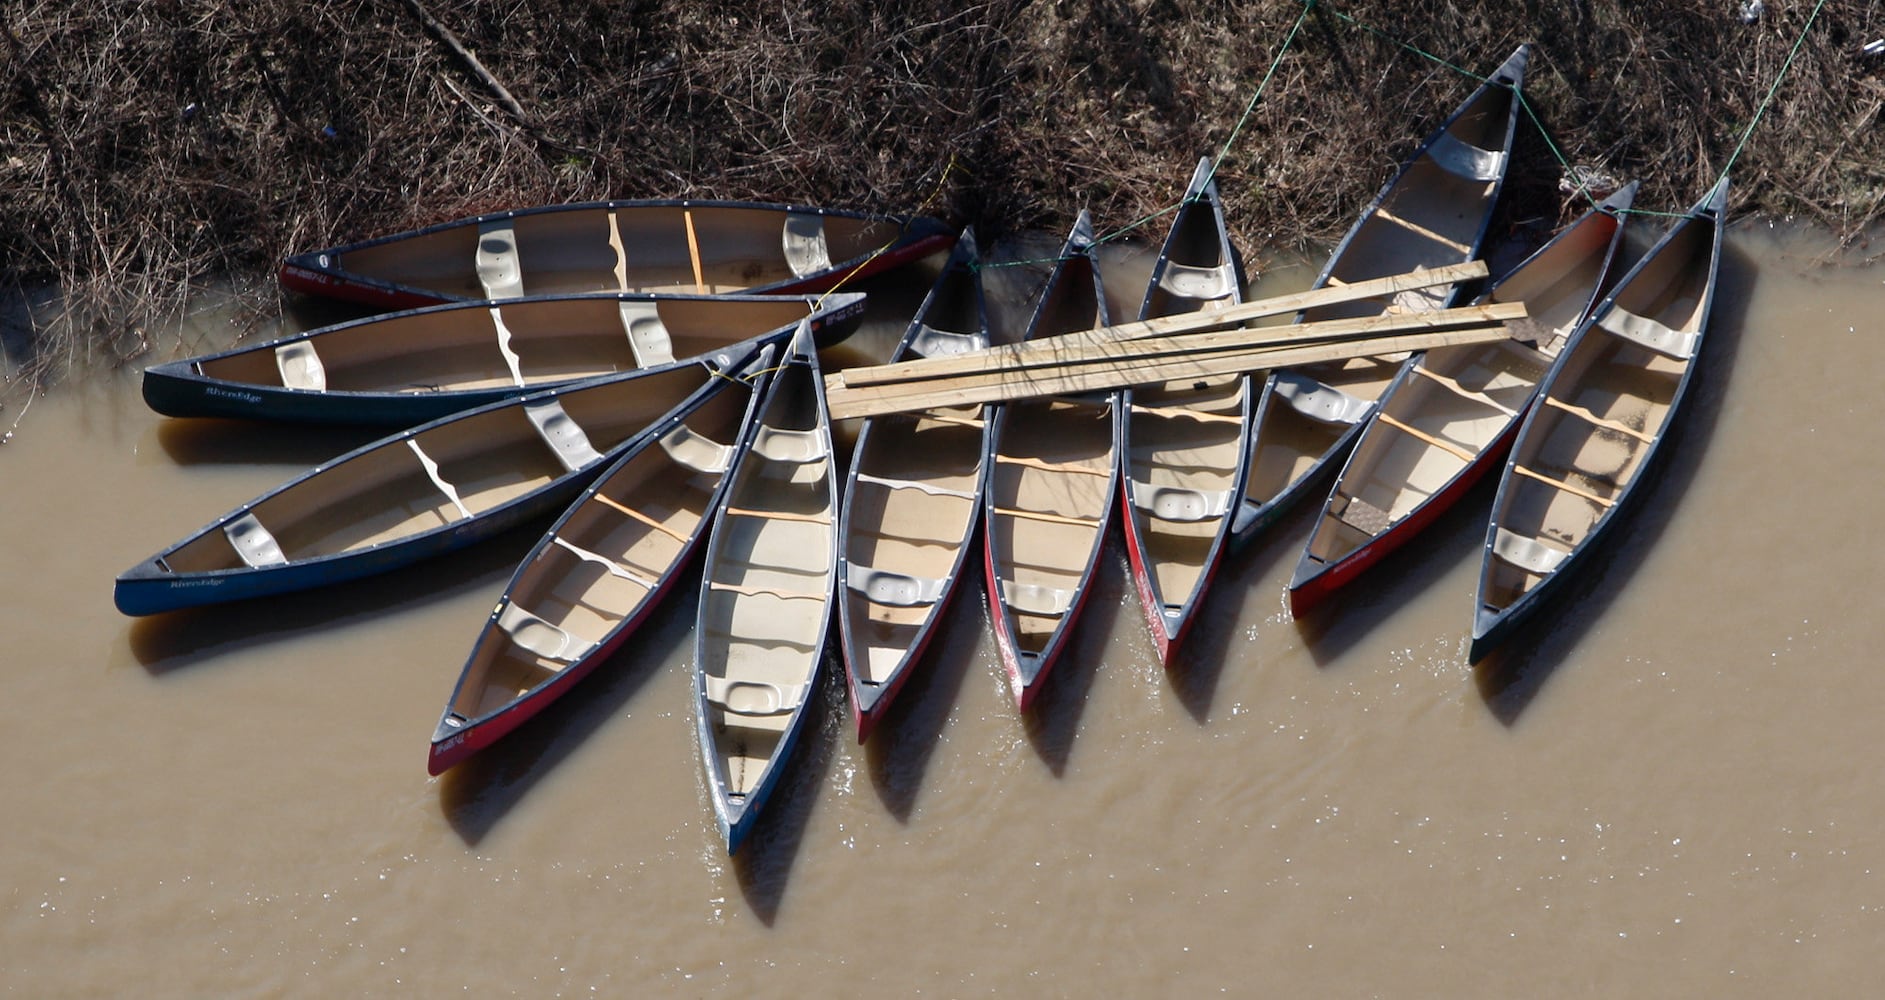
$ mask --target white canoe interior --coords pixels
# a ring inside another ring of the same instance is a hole
[[[523,300],[494,307],[481,304],[430,309],[334,327],[307,337],[202,359],[195,366],[201,375],[234,383],[321,391],[415,393],[533,385],[607,375],[700,355],[803,320],[813,310],[809,299],[752,297],[739,299],[670,298],[666,299],[560,298]]]
[[[1087,580],[1114,489],[1114,433],[1111,408],[1106,402],[1041,399],[1004,404],[996,455],[988,486],[990,559],[996,569],[997,598],[1012,616],[1013,636],[1021,653],[1038,655],[1049,649]]]
[[[983,409],[980,405],[874,417],[863,426],[853,460],[854,475],[846,501],[844,547],[846,579],[840,581],[845,654],[854,684],[884,685],[902,669],[939,612],[979,513],[981,468],[985,444]],[[972,237],[964,237],[915,318],[895,361],[988,346],[989,339]]]
[[[1360,222],[1334,262],[1327,284],[1349,283],[1461,262],[1474,258],[1490,202],[1502,177],[1513,93],[1502,85],[1482,88],[1443,133],[1415,160]],[[1282,495],[1315,469],[1323,455],[1368,412],[1396,375],[1403,358],[1363,358],[1306,367],[1275,383],[1282,391],[1266,399],[1258,421],[1256,452],[1244,495],[1258,506]],[[1404,290],[1389,301],[1369,300],[1308,310],[1301,319],[1312,321],[1404,311],[1425,311],[1444,307],[1450,286]]]
[[[1709,289],[1714,224],[1706,219],[1689,222],[1615,294],[1614,304],[1601,308],[1561,362],[1512,454],[1508,475],[1492,518],[1492,556],[1485,564],[1479,591],[1481,605],[1490,610],[1505,609],[1551,574],[1570,552],[1578,548],[1627,488],[1664,428],[1677,390],[1691,365]]]
[[[1245,412],[1254,385],[1248,376],[1235,376],[1178,386],[1135,388],[1124,394],[1126,430],[1126,499],[1148,579],[1167,615],[1187,605],[1203,583],[1228,514],[1235,508],[1238,467],[1245,449]],[[1220,221],[1214,186],[1198,197],[1209,166],[1201,164],[1185,204],[1180,208],[1165,245],[1165,262],[1155,268],[1139,319],[1148,319],[1229,307],[1243,300]]]
[[[716,392],[687,418],[607,474],[519,569],[474,650],[449,711],[464,720],[478,720],[511,705],[585,657],[631,619],[641,614],[681,563],[704,528],[716,490],[732,456],[750,399],[748,383],[725,378]]]
[[[703,365],[684,365],[639,377],[577,388],[529,405],[521,401],[477,411],[387,440],[261,498],[242,514],[228,518],[161,555],[160,562],[173,572],[188,573],[274,565],[357,551],[465,521],[546,486],[577,468],[592,465],[700,389],[709,375]]]
[[[899,222],[833,213],[789,212],[781,207],[653,205],[585,206],[530,212],[449,226],[342,252],[332,266],[382,281],[418,287],[451,296],[481,299],[596,291],[659,291],[725,293],[806,277],[889,244],[899,237]]]
[[[1594,211],[1496,287],[1485,301],[1526,303],[1528,318],[1508,324],[1516,337],[1534,339],[1540,349],[1515,340],[1432,350],[1416,361],[1405,381],[1383,400],[1374,421],[1365,429],[1306,546],[1309,559],[1325,563],[1337,562],[1374,540],[1451,484],[1519,420],[1541,378],[1590,305],[1597,290],[1620,218]]]
[[[815,368],[794,363],[778,374],[748,450],[741,457],[712,533],[699,612],[704,727],[710,738],[708,765],[729,802],[738,805],[760,789],[787,733],[810,696],[823,652],[835,578],[834,473],[828,432],[821,424]]]

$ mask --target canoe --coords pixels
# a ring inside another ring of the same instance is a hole
[[[1358,440],[1318,518],[1294,572],[1290,588],[1291,611],[1299,618],[1438,518],[1503,458],[1534,398],[1538,382],[1605,289],[1637,185],[1633,182],[1584,214],[1489,288],[1479,303],[1523,302],[1530,317],[1513,325],[1515,338],[1492,344],[1429,350],[1405,367],[1383,396]]]
[[[1118,454],[1123,462],[1121,499],[1128,555],[1136,590],[1162,663],[1169,666],[1196,613],[1222,555],[1247,472],[1247,442],[1254,416],[1255,384],[1249,374],[1162,386],[1135,387],[1122,393]],[[1142,320],[1227,307],[1242,302],[1243,276],[1229,237],[1209,158],[1200,160],[1152,271],[1138,317]]]
[[[1313,287],[1347,283],[1476,259],[1509,163],[1529,46],[1522,46],[1425,140],[1375,198],[1335,250]],[[1246,545],[1337,468],[1384,389],[1398,376],[1403,357],[1361,359],[1270,373],[1262,390],[1248,478],[1233,529],[1234,544]],[[1454,294],[1442,288],[1404,291],[1387,301],[1360,302],[1305,311],[1302,321],[1436,309],[1452,304]]]
[[[775,349],[769,345],[748,365],[745,377],[718,378],[642,436],[582,494],[522,561],[483,626],[432,737],[427,769],[435,776],[503,737],[562,695],[616,651],[656,609],[697,552],[726,481],[725,472],[750,423]]]
[[[987,432],[980,405],[877,416],[861,423],[846,478],[839,524],[839,633],[852,712],[860,742],[865,741],[927,647],[954,593],[972,549],[981,504]],[[914,315],[890,360],[937,356],[990,346],[989,323],[972,231],[964,230],[937,280]]]
[[[1470,658],[1476,663],[1497,645],[1581,564],[1646,487],[1647,475],[1688,395],[1715,295],[1727,209],[1728,180],[1725,176],[1626,273],[1574,334],[1540,385],[1538,403],[1522,425],[1505,466],[1483,549]]]
[[[351,580],[469,545],[539,515],[562,508],[616,455],[668,414],[749,361],[759,344],[751,341],[704,359],[673,364],[524,396],[456,414],[378,440],[321,465],[222,516],[119,576],[113,597],[123,614],[138,615],[286,592]]]
[[[816,693],[827,649],[837,561],[836,529],[837,482],[817,360],[808,331],[801,331],[784,366],[774,375],[751,434],[738,455],[722,505],[715,514],[703,572],[695,640],[697,729],[717,822],[730,854],[738,849],[778,780],[805,725],[806,710]]]
[[[285,289],[387,308],[580,292],[802,293],[819,291],[946,249],[955,234],[937,220],[759,203],[666,200],[601,202],[548,206],[476,216],[390,236],[288,257],[278,278]]]
[[[984,567],[998,649],[1019,708],[1027,711],[1066,645],[1091,587],[1114,511],[1119,473],[1115,450],[1119,412],[1112,393],[1019,400],[992,408],[984,517]],[[1026,339],[1037,340],[1110,324],[1089,218],[1082,212],[1054,265],[1027,328]]]
[[[154,411],[173,417],[224,417],[331,423],[411,425],[522,393],[710,353],[755,336],[788,334],[808,316],[822,342],[834,343],[851,333],[863,314],[864,295],[842,292],[824,297],[725,296],[620,293],[612,296],[553,296],[500,303],[448,304],[347,322],[263,343],[154,366],[143,372],[143,396]]]

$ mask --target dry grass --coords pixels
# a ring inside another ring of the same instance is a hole
[[[1295,0],[995,0],[727,5],[688,0],[421,0],[516,100],[504,103],[405,4],[326,0],[75,4],[65,0],[0,0],[0,286],[63,292],[5,339],[15,382],[139,358],[202,283],[232,277],[247,284],[260,313],[274,308],[267,276],[282,254],[507,206],[611,197],[745,198],[951,214],[992,235],[1019,228],[1062,228],[1080,206],[1119,227],[1167,208],[1198,156],[1219,151],[1304,7]],[[1526,91],[1552,142],[1573,162],[1645,181],[1640,206],[1683,207],[1724,168],[1813,7],[1775,0],[1750,24],[1734,2],[1455,4],[1343,0],[1316,5],[1221,166],[1221,185],[1246,254],[1332,241],[1421,133],[1471,88],[1472,80],[1387,38],[1483,73],[1524,40],[1538,43]],[[1882,24],[1879,0],[1827,0],[1772,110],[1736,164],[1735,210],[1795,214],[1852,236],[1878,218],[1885,198],[1884,60],[1859,54]],[[1537,130],[1528,127],[1506,211],[1512,221],[1563,213],[1559,164]]]

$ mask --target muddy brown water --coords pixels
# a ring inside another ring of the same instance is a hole
[[[1290,619],[1284,591],[1310,511],[1227,564],[1175,669],[1159,669],[1115,544],[1078,637],[1029,718],[1017,717],[992,643],[979,579],[953,611],[947,635],[869,746],[856,746],[834,687],[756,836],[731,860],[717,842],[689,712],[691,593],[567,699],[493,751],[438,780],[425,776],[426,742],[479,625],[530,540],[527,533],[348,588],[132,621],[112,610],[112,577],[202,522],[370,434],[159,419],[142,406],[133,377],[100,377],[38,400],[0,453],[0,619],[10,691],[0,706],[0,992],[22,997],[385,996],[1205,995],[1868,995],[1885,985],[1885,768],[1879,768],[1881,509],[1885,268],[1821,266],[1823,238],[1751,224],[1735,229],[1700,382],[1653,494],[1584,581],[1491,667],[1465,662],[1487,489],[1308,623]],[[995,270],[997,308],[1013,322],[1037,272]],[[881,327],[920,281],[876,287]],[[875,328],[833,356],[883,350],[888,334]],[[1118,271],[1143,276],[1145,255],[1120,251]]]

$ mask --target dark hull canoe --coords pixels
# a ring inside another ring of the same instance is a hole
[[[842,281],[865,276],[947,249],[955,234],[937,220],[772,204],[668,200],[600,202],[540,207],[473,217],[386,237],[288,257],[280,271],[280,285],[290,290],[387,308],[565,293],[649,292],[802,294],[829,290]]]
[[[665,415],[709,389],[722,370],[740,366],[760,345],[751,342],[715,356],[547,391],[460,413],[381,439],[338,457],[235,509],[119,576],[114,598],[120,611],[135,616],[346,582],[468,545],[567,504],[614,456],[648,433]]]
[[[845,485],[839,529],[839,630],[851,707],[860,743],[866,740],[925,651],[953,597],[972,550],[983,493],[987,427],[981,405],[871,417],[859,429]],[[989,324],[973,233],[966,229],[894,352],[891,361],[937,356],[990,346]]]
[[[1479,302],[1524,302],[1530,314],[1515,332],[1531,339],[1433,350],[1412,361],[1383,395],[1375,413],[1362,432],[1318,518],[1294,573],[1289,594],[1293,613],[1300,618],[1439,517],[1503,459],[1549,365],[1604,292],[1636,187],[1632,183],[1580,217],[1489,289]]]
[[[1028,711],[1067,644],[1088,596],[1114,513],[1119,476],[1116,446],[1120,430],[1114,393],[1017,401],[993,407],[984,509],[984,569],[998,649],[1020,711]],[[1111,324],[1094,250],[1091,222],[1083,211],[1059,255],[1028,326],[1027,340],[1041,339]]]
[[[690,399],[604,471],[523,560],[483,626],[433,736],[427,767],[435,776],[499,740],[561,696],[615,652],[658,607],[699,548],[726,481],[725,473],[749,426],[775,350],[769,347],[751,361],[746,371],[710,381],[708,392]]]
[[[1529,46],[1522,46],[1428,138],[1363,213],[1331,257],[1314,288],[1466,262],[1477,257],[1509,164]],[[1399,376],[1401,359],[1367,358],[1270,373],[1261,395],[1249,475],[1233,529],[1235,544],[1247,544],[1338,468],[1382,392]],[[1375,300],[1311,310],[1299,317],[1305,321],[1380,314],[1392,308],[1417,312],[1450,306],[1454,295],[1443,288],[1403,292],[1390,302]]]
[[[1117,448],[1122,464],[1121,510],[1133,580],[1161,661],[1169,666],[1200,605],[1223,554],[1248,471],[1248,440],[1253,431],[1256,385],[1249,375],[1176,386],[1138,387],[1120,393],[1121,435]],[[1242,302],[1243,275],[1230,241],[1209,158],[1199,162],[1154,267],[1138,318],[1142,320],[1227,307]]]
[[[730,854],[738,850],[786,767],[817,692],[828,648],[836,578],[838,485],[821,379],[809,332],[796,336],[792,355],[771,381],[751,435],[741,449],[714,521],[705,559],[695,635],[695,699],[697,730],[716,820]]]
[[[1728,180],[1725,176],[1629,270],[1574,334],[1540,385],[1538,402],[1521,426],[1504,470],[1483,550],[1470,659],[1479,661],[1579,568],[1646,488],[1664,440],[1681,411],[1693,380],[1715,295],[1727,209]]]
[[[335,325],[264,343],[153,366],[143,376],[143,396],[154,411],[170,416],[407,426],[524,393],[708,354],[750,338],[787,335],[808,317],[821,342],[835,343],[850,334],[863,314],[864,296],[853,292],[816,297],[684,295],[621,293],[614,295],[562,295],[494,303],[462,303],[412,310]]]

